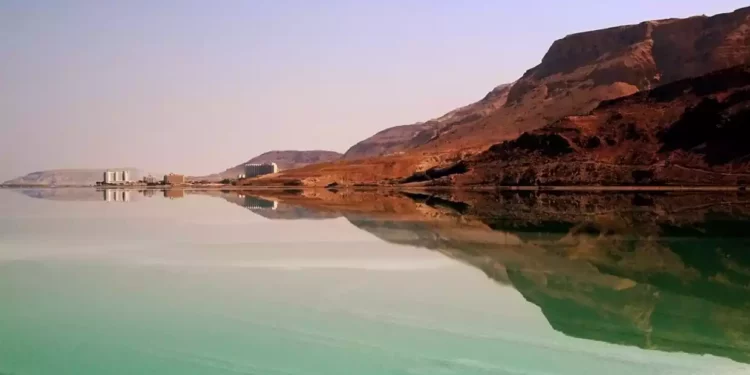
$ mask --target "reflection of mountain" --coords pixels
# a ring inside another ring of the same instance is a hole
[[[224,199],[270,219],[317,219],[345,217],[354,225],[388,242],[433,249],[477,268],[498,282],[513,286],[529,301],[539,306],[553,328],[570,336],[650,349],[714,355],[750,363],[750,233],[746,229],[750,220],[750,196],[737,194],[661,193],[486,193],[459,191],[445,191],[436,193],[387,191],[269,190],[260,192],[214,191],[185,191]],[[47,199],[67,197],[102,199],[102,192],[94,189],[43,189],[20,191],[27,195]]]
[[[63,201],[102,201],[102,193],[94,189],[90,188],[83,189],[77,188],[38,188],[36,189],[23,189],[19,190],[13,189],[10,191],[15,191],[32,198]]]
[[[36,188],[30,189],[15,190],[29,197],[38,199],[62,201],[96,201],[119,202],[125,202],[130,201],[137,197],[138,193],[143,191],[131,189],[105,189],[83,188]]]
[[[323,212],[289,204],[281,203],[274,199],[252,195],[247,192],[226,190],[224,191],[192,191],[193,194],[209,195],[222,198],[229,202],[249,209],[255,213],[266,218],[274,220],[290,220],[305,219],[310,220],[327,219],[339,217],[340,215]]]
[[[486,194],[451,191],[439,198],[417,194],[385,196],[377,203],[353,193],[334,197],[292,198],[295,204],[343,214],[355,225],[389,242],[433,249],[479,268],[494,280],[512,285],[529,301],[540,307],[552,326],[565,335],[651,349],[714,355],[750,363],[750,234],[742,233],[750,220],[750,207],[742,196],[715,194],[551,194],[541,193],[511,194]],[[381,207],[368,214],[363,212],[362,201],[369,207]],[[420,220],[414,217],[415,211],[424,213]]]
[[[157,192],[165,197],[174,198],[181,198],[184,191],[180,190],[138,189],[128,188],[100,188],[78,187],[71,187],[67,188],[41,188],[19,189],[11,189],[29,197],[38,199],[62,201],[95,201],[118,202],[127,202],[137,200],[142,197],[153,197]]]
[[[294,206],[279,204],[275,210],[253,210],[253,212],[268,219],[275,220],[313,220],[330,219],[338,217],[338,215],[332,215]]]

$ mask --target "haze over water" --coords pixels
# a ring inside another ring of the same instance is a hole
[[[748,245],[745,236],[725,234],[720,246],[714,238],[662,229],[659,235],[642,230],[619,238],[582,221],[579,230],[555,227],[543,218],[534,226],[504,218],[455,214],[455,221],[422,221],[403,214],[343,213],[297,206],[239,193],[199,192],[145,196],[133,190],[126,202],[105,202],[106,195],[91,189],[0,191],[0,374],[365,374],[738,374],[750,372],[750,318],[745,303],[731,298],[745,296],[747,274],[741,259],[728,257],[714,276],[704,278],[686,257],[637,269],[659,269],[658,277],[643,281],[621,262],[622,268],[593,267],[579,260],[590,259],[604,239],[614,247],[626,243],[639,258],[669,248],[677,254],[687,254],[679,246],[712,251],[719,246],[727,253]],[[444,212],[449,202],[401,197],[384,197],[384,202],[409,204],[424,211]],[[714,214],[705,217],[705,226],[740,227],[748,222]],[[713,291],[727,298],[713,299],[702,290],[712,285],[715,279],[727,288]],[[482,205],[471,202],[462,207],[463,212]],[[576,257],[568,256],[570,244],[575,243]],[[662,282],[667,272],[680,277]],[[639,220],[630,226],[645,228]]]

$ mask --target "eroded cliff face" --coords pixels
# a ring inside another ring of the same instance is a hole
[[[458,184],[541,185],[744,185],[750,183],[750,150],[745,141],[750,134],[750,65],[743,65],[694,78],[679,81],[627,97],[603,103],[588,115],[566,117],[549,125],[496,145],[470,161],[472,172],[456,177]]]

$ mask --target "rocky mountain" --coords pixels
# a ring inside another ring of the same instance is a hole
[[[106,169],[55,169],[30,173],[24,176],[20,177],[4,182],[3,185],[12,186],[88,186],[95,185],[96,182],[102,181],[104,173]],[[129,170],[131,179],[136,180],[143,176],[143,172],[135,168],[112,168],[118,170]]]
[[[653,21],[570,35],[553,43],[539,65],[529,70],[510,87],[501,87],[491,95],[469,108],[457,121],[447,120],[436,126],[432,122],[388,129],[356,145],[348,151],[344,161],[331,165],[312,166],[280,176],[300,181],[307,185],[323,185],[335,182],[341,184],[377,184],[390,183],[431,168],[447,166],[488,149],[491,145],[516,138],[525,132],[530,132],[573,115],[586,115],[602,102],[626,96],[673,82],[750,62],[750,6],[725,14]],[[481,115],[473,116],[472,109],[480,108]]]
[[[241,163],[222,172],[206,176],[189,177],[192,180],[202,180],[217,181],[226,178],[236,178],[239,174],[244,173],[244,165],[254,163],[276,163],[280,170],[285,170],[303,167],[312,164],[328,162],[337,160],[341,158],[342,154],[333,151],[317,150],[300,151],[296,150],[286,150],[280,151],[276,150],[267,152],[257,156],[243,163]]]
[[[750,7],[725,14],[643,22],[638,24],[574,34],[554,42],[539,65],[527,71],[511,88],[506,103],[491,115],[462,125],[453,132],[443,134],[428,143],[431,148],[484,148],[493,143],[517,137],[520,133],[541,127],[569,115],[584,114],[593,109],[602,101],[625,96],[682,79],[696,76],[750,62]]]
[[[401,152],[427,143],[444,133],[450,132],[454,127],[483,118],[504,105],[510,90],[511,84],[504,84],[496,87],[479,101],[452,111],[438,118],[424,122],[408,125],[396,126],[383,130],[351,147],[344,155],[344,159],[358,159],[375,156],[381,156]]]
[[[649,184],[668,185],[745,185],[750,183],[750,149],[746,142],[750,135],[750,65],[743,65],[694,78],[682,80],[623,98],[604,102],[589,114],[565,117],[542,128],[523,134],[518,138],[495,145],[469,162],[470,173],[455,178],[461,183],[516,185],[635,185]]]

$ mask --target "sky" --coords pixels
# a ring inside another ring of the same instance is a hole
[[[722,13],[748,5],[746,0],[641,0],[615,1],[593,0],[462,1],[446,0],[248,0],[244,1],[140,0],[119,1],[99,0],[0,0],[0,181],[42,169],[136,167],[151,172],[197,175],[217,172],[273,149],[325,149],[339,152],[387,127],[424,121],[481,98],[496,85],[515,81],[528,69],[538,64],[553,41],[572,33],[656,19]]]

